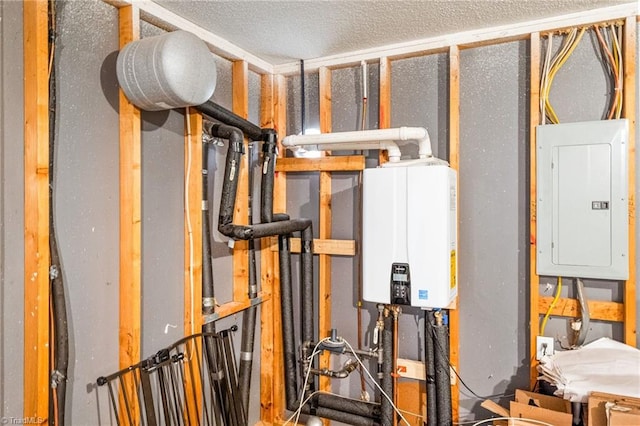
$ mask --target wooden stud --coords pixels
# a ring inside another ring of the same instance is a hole
[[[274,267],[274,285],[272,293],[273,305],[273,343],[274,347],[273,356],[275,366],[273,370],[273,411],[275,415],[274,423],[282,420],[285,412],[283,348],[281,321],[280,288],[280,276],[278,267]],[[287,82],[285,76],[274,76],[274,128],[278,132],[280,141],[286,135],[287,123]],[[276,172],[274,186],[274,212],[286,212],[286,172]],[[281,157],[284,151],[279,141],[279,152]],[[273,264],[278,265],[278,257],[276,252]]]
[[[24,383],[23,387],[24,403],[23,410],[25,418],[43,419],[44,424],[49,424],[49,342],[50,338],[49,323],[50,308],[49,271],[50,258],[49,243],[49,129],[48,44],[48,8],[47,1],[25,1],[23,5],[24,51],[24,179],[25,186],[24,199],[24,236],[25,240],[24,255]]]
[[[319,339],[329,336],[331,328],[331,257],[327,255],[319,255],[319,281],[318,300],[319,321],[318,325]],[[319,229],[318,234],[320,239],[331,239],[332,225],[332,207],[331,203],[332,187],[331,172],[320,172],[319,181],[320,200],[319,205]],[[327,68],[319,68],[319,89],[320,129],[321,133],[330,133],[332,129],[332,123],[331,70]],[[322,391],[330,391],[330,378],[321,375],[318,388]],[[320,356],[319,369],[329,368],[329,353],[325,353]]]
[[[185,201],[189,204],[185,206],[185,246],[184,261],[185,265],[184,278],[184,328],[185,336],[200,332],[202,312],[202,220],[202,129],[203,123],[202,116],[190,108],[185,118],[185,178],[188,189],[188,199],[185,195]],[[193,294],[191,289],[193,282]],[[191,156],[190,165],[188,163]],[[189,222],[191,230],[189,231]]]
[[[379,70],[379,129],[386,129],[391,127],[391,63],[389,59],[385,57],[380,59]],[[388,161],[388,152],[385,150],[379,150],[379,164],[382,164]]]
[[[273,398],[274,393],[273,384],[273,373],[275,366],[274,353],[274,318],[273,311],[274,299],[262,303],[260,316],[261,320],[260,380],[260,417],[261,421],[272,424],[275,419],[274,415]],[[261,75],[261,90],[260,123],[261,128],[274,128],[274,75]],[[272,295],[274,286],[274,271],[276,267],[276,256],[270,249],[270,239],[265,238],[261,240],[260,262],[261,268],[261,288],[264,293]]]
[[[352,256],[356,256],[356,244],[354,240],[317,239],[313,239],[313,253],[318,255],[322,254],[323,255]],[[300,253],[301,243],[300,238],[292,238],[291,240],[290,249],[291,253]],[[272,237],[270,241],[270,249],[273,253],[278,251],[278,242],[276,237]]]
[[[261,305],[273,299],[263,291],[259,291],[257,297],[250,299],[246,299],[242,301],[233,301],[227,302],[217,307],[215,313],[202,316],[203,323],[206,323],[214,321],[242,312],[252,306]]]
[[[185,187],[188,191],[185,195],[185,208],[184,263],[185,267],[184,276],[184,336],[192,335],[201,331],[202,323],[202,192],[202,116],[194,110],[188,108],[185,114],[185,163],[184,178],[186,183]],[[201,388],[202,384],[200,380],[194,380],[192,384],[190,375],[185,375],[184,379],[186,383],[185,387],[187,408],[190,414],[190,418],[197,418],[201,408]],[[186,348],[190,356],[198,356],[197,348],[191,346]]]
[[[459,171],[460,167],[459,151],[460,143],[460,49],[456,46],[451,46],[449,53],[449,153],[449,161],[450,165],[454,170]],[[459,370],[460,315],[458,309],[453,309],[449,311],[450,319],[450,362],[454,369]],[[454,421],[457,421],[459,417],[459,386],[457,380],[452,385],[452,408]],[[459,250],[460,246],[460,238],[459,231],[457,231],[458,262],[460,262]],[[459,208],[460,192],[460,179],[458,176],[458,193],[456,201]],[[456,296],[456,306],[459,306],[460,295]]]
[[[247,241],[235,241],[233,252],[233,301],[245,301],[248,297],[248,274],[249,254]],[[248,70],[247,63],[243,61],[235,61],[232,65],[232,103],[233,112],[244,118],[248,118]],[[234,224],[248,224],[248,198],[249,194],[248,179],[248,154],[242,155],[234,215]],[[248,153],[248,146],[245,139],[245,153]]]
[[[120,89],[119,101],[120,179],[120,255],[119,336],[120,354],[119,361],[121,370],[140,361],[141,295],[141,126],[140,111],[129,101]],[[119,9],[119,37],[121,50],[127,43],[140,38],[139,11],[136,6],[127,6]],[[130,377],[125,383],[126,390],[133,408],[132,418],[138,419],[135,386]]]
[[[299,172],[320,171],[324,172],[343,171],[362,171],[365,167],[365,160],[363,155],[354,155],[352,156],[342,156],[311,158],[296,158],[292,157],[279,159],[276,165],[276,171],[293,172]]]
[[[598,320],[618,322],[625,322],[624,311],[624,304],[620,303],[590,300],[588,302],[590,317],[593,320]],[[581,316],[579,302],[575,299],[559,298],[556,304],[550,315],[557,316],[572,317],[577,318]],[[539,297],[537,306],[532,306],[532,310],[537,309],[539,313],[547,312],[553,300],[553,297]],[[539,321],[539,317],[536,319]]]
[[[636,317],[637,313],[636,298],[636,228],[635,219],[636,215],[635,194],[636,187],[635,183],[636,173],[635,161],[636,125],[637,116],[636,107],[636,69],[637,27],[635,17],[628,17],[625,22],[624,29],[623,51],[624,65],[624,83],[623,116],[629,120],[628,164],[629,206],[629,228],[628,232],[629,238],[629,277],[624,284],[624,342],[634,348],[637,342]]]
[[[539,277],[536,272],[537,258],[537,207],[536,152],[536,126],[540,124],[541,117],[540,108],[540,69],[541,65],[540,50],[540,33],[532,33],[530,39],[530,105],[529,136],[530,168],[529,172],[530,180],[529,196],[530,202],[529,212],[530,218],[530,272],[529,276],[530,304],[529,336],[530,340],[530,388],[533,389],[537,381],[536,340],[540,330],[539,287]]]

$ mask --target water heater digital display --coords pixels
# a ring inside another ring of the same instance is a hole
[[[457,296],[457,216],[456,209],[457,185],[456,172],[447,166],[418,164],[414,166],[400,166],[365,169],[363,180],[363,296],[365,301],[387,304],[398,304],[426,308],[446,308]]]

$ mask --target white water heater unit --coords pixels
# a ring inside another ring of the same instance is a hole
[[[431,165],[420,163],[410,166],[394,165],[364,170],[363,191],[363,300],[377,303],[407,305],[424,308],[446,308],[457,296],[457,181],[456,172],[445,164]]]

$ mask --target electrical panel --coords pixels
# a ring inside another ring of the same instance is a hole
[[[457,295],[457,248],[456,244],[457,220],[456,208],[457,186],[456,172],[445,165],[429,165],[422,164],[411,166],[396,166],[365,169],[363,177],[363,296],[365,301],[387,304],[409,305],[424,308],[446,308]]]
[[[626,280],[628,276],[628,182],[627,165],[628,121],[624,119],[537,126],[537,275],[543,275]]]

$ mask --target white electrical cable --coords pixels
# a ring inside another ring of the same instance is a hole
[[[479,421],[473,424],[473,426],[478,426],[497,420],[505,420],[509,422],[508,425],[516,424],[512,421],[522,421],[529,422],[546,426],[555,426],[549,423],[538,420],[526,418],[514,417],[495,417],[497,418],[492,418]]]
[[[309,358],[309,366],[305,375],[305,380],[301,392],[299,408],[291,415],[283,425],[285,426],[291,422],[295,417],[294,426],[298,424],[299,417],[303,406],[316,394],[321,393],[332,394],[329,392],[316,391],[310,395],[310,396],[303,400],[302,399],[309,377],[311,368],[311,360],[322,351],[317,350],[321,343],[331,339],[329,338],[325,338],[318,342]],[[401,410],[394,404],[392,400],[384,391],[373,377],[367,368],[361,360],[351,345],[346,339],[340,338],[349,348],[353,356],[357,361],[370,380],[386,399],[387,399],[401,419],[401,420],[405,422],[407,426],[411,426],[410,424],[402,414]]]
[[[359,357],[353,348],[345,338],[341,340],[348,346],[351,351],[353,356],[358,362],[369,378],[375,385],[381,393],[389,402],[400,417],[408,426],[412,426],[410,424],[402,414],[398,408],[393,402],[393,401],[384,391],[374,378],[373,378],[371,374]]]
[[[190,317],[191,335],[195,334],[194,298],[194,278],[193,274],[194,266],[194,250],[192,226],[190,216],[189,193],[189,178],[191,170],[192,161],[191,130],[191,125],[189,117],[189,107],[185,107],[185,114],[187,137],[187,162],[184,183],[184,205],[187,229],[189,248],[189,275],[190,297]]]
[[[292,415],[282,426],[286,426],[295,417],[294,425],[298,424],[299,417],[301,413],[302,407],[307,403],[310,398],[318,392],[312,393],[308,398],[303,400],[304,395],[304,391],[307,385],[311,369],[312,361],[315,356],[320,353],[317,349],[322,343],[331,339],[329,338],[324,338],[317,343],[312,352],[308,360],[309,361],[307,370],[305,374],[305,378],[304,382],[299,399],[301,401],[297,410]]]

